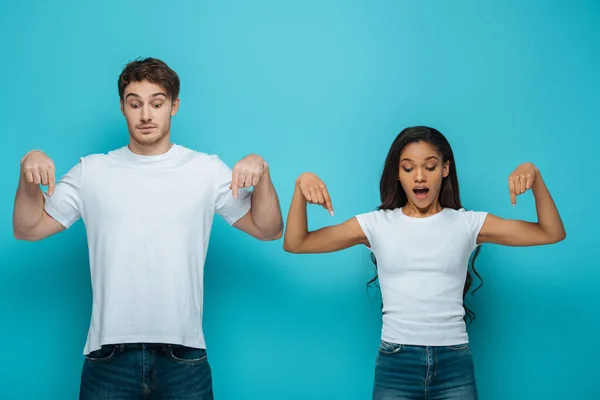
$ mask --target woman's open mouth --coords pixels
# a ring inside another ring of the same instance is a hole
[[[413,191],[415,195],[416,198],[421,200],[426,198],[428,196],[429,188],[423,187],[416,187],[418,188],[414,188]]]

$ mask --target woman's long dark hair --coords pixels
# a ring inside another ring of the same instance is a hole
[[[445,208],[451,208],[457,210],[463,208],[460,199],[459,185],[457,175],[457,171],[453,151],[447,139],[437,130],[429,127],[421,126],[405,128],[396,138],[391,146],[386,159],[380,182],[380,191],[381,205],[376,209],[380,210],[400,208],[407,204],[408,199],[398,179],[399,173],[400,156],[403,149],[409,144],[419,142],[427,143],[436,148],[443,158],[443,163],[449,160],[449,173],[447,177],[443,178],[438,200],[441,206]],[[472,291],[472,295],[482,286],[483,281],[475,267],[475,261],[482,247],[478,246],[469,263],[463,293],[463,306],[465,310],[465,321],[472,322],[476,317],[475,313],[464,304],[466,296],[473,283],[473,275],[477,276],[480,282],[479,286]],[[378,274],[368,282],[368,286],[378,279]],[[371,253],[371,257],[377,269],[377,262],[375,256]]]

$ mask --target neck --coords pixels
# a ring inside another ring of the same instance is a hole
[[[413,203],[409,200],[406,205],[403,206],[402,209],[403,214],[411,217],[420,218],[431,216],[441,212],[443,208],[440,203],[436,200],[429,205],[423,208],[419,207]]]
[[[150,156],[163,154],[170,150],[173,145],[170,140],[169,134],[166,137],[155,143],[149,144],[141,144],[135,141],[131,137],[128,146],[131,152],[139,155]]]

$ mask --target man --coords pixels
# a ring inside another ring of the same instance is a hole
[[[80,399],[213,399],[211,371],[207,359],[202,328],[203,296],[203,269],[214,213],[219,214],[230,224],[260,240],[275,240],[281,238],[283,225],[278,197],[271,181],[267,163],[260,156],[250,155],[238,162],[232,170],[216,156],[193,151],[170,142],[170,120],[178,111],[180,82],[176,73],[160,60],[150,58],[129,63],[123,70],[118,81],[121,109],[127,123],[130,137],[128,145],[108,153],[85,156],[56,185],[53,161],[43,151],[33,150],[23,157],[13,216],[14,235],[17,239],[32,241],[40,240],[68,228],[81,217],[84,221],[88,239],[93,299],[91,322],[85,349],[80,391]],[[39,184],[48,186],[48,194],[41,192]]]

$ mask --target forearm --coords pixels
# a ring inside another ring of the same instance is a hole
[[[36,227],[41,221],[43,217],[43,213],[44,199],[39,185],[27,182],[21,173],[16,194],[13,215],[13,232],[16,237],[20,237],[27,236],[27,232]]]
[[[271,180],[268,168],[254,189],[252,196],[252,220],[254,224],[261,232],[265,237],[274,238],[280,238],[282,233],[283,225],[283,220],[279,200],[275,189]]]
[[[538,175],[532,186],[532,190],[535,200],[538,222],[538,226],[551,238],[558,241],[563,239],[566,235],[564,226],[556,206],[548,189],[540,174]]]
[[[293,251],[301,246],[303,240],[307,237],[308,233],[307,210],[306,211],[307,202],[298,185],[296,184],[288,215],[284,239],[284,248],[288,251]]]

